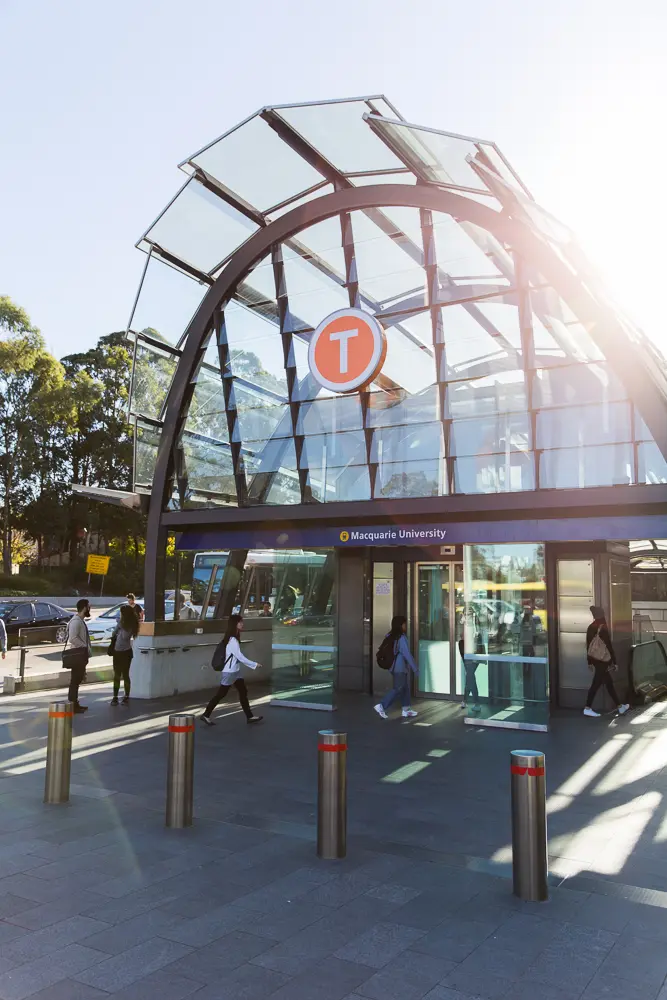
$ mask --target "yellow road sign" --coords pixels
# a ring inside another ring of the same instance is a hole
[[[110,558],[109,556],[105,556],[89,554],[87,558],[86,572],[90,574],[105,575],[108,573]]]

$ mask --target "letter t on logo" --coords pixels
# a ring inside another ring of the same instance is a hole
[[[344,374],[348,372],[348,341],[353,338],[359,336],[359,329],[353,329],[345,330],[329,333],[330,340],[336,342],[340,342],[340,367],[339,365],[340,374]]]

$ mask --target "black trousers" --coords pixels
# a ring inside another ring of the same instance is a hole
[[[241,677],[234,682],[233,686],[237,689],[241,706],[247,718],[252,718],[252,712],[249,703],[246,684]],[[219,702],[225,698],[230,689],[231,685],[220,685],[218,689],[207,705],[204,714],[207,718],[210,716]]]
[[[86,663],[83,663],[72,668],[71,673],[70,683],[68,691],[68,701],[74,705],[78,705],[79,688],[84,679],[86,670]]]
[[[594,676],[588,692],[586,707],[591,707],[596,694],[600,687],[605,686],[616,707],[621,704],[614,687],[612,678],[609,672],[609,663],[596,662],[594,665]]]
[[[132,650],[113,652],[113,667],[114,671],[113,690],[114,697],[117,697],[120,689],[121,679],[124,685],[125,696],[129,697],[131,687],[130,674],[130,669],[132,657]]]

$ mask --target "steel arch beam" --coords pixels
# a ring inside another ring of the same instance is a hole
[[[581,282],[547,245],[524,224],[477,202],[443,189],[425,185],[381,184],[337,191],[299,206],[253,234],[236,252],[210,288],[190,323],[185,336],[183,352],[167,397],[164,424],[157,455],[148,515],[145,572],[145,606],[147,620],[155,620],[156,612],[163,614],[163,583],[156,578],[157,565],[165,556],[160,550],[167,538],[161,515],[166,503],[175,438],[187,388],[195,377],[203,343],[213,324],[215,311],[226,306],[237,286],[270,251],[272,246],[295,236],[303,229],[346,211],[362,211],[384,207],[410,207],[443,213],[485,229],[532,262],[587,327],[595,342],[601,329],[604,339],[603,354],[637,406],[663,455],[667,458],[667,400],[653,380],[612,309],[597,302]]]

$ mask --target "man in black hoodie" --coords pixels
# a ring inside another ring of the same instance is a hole
[[[592,706],[594,698],[599,688],[604,685],[621,715],[625,714],[629,708],[629,704],[622,704],[616,693],[609,670],[616,670],[616,659],[603,607],[591,606],[590,609],[593,619],[587,630],[586,639],[587,661],[594,673],[583,714],[590,717],[599,717],[600,713],[593,710]]]

